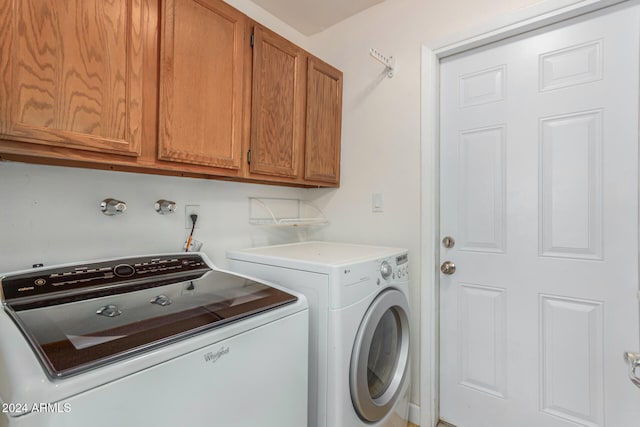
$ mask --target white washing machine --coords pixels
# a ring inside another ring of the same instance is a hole
[[[299,243],[226,252],[231,270],[273,282],[304,294],[309,302],[309,427],[406,427],[408,419],[408,403],[410,388],[410,316],[408,304],[408,254],[406,249],[322,242]]]
[[[307,422],[308,328],[308,308],[303,295],[215,268],[202,253],[180,253],[122,258],[32,269],[0,276],[0,427],[75,427],[146,426],[299,427]]]

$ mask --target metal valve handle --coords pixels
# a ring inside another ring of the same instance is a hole
[[[100,208],[103,214],[111,216],[124,213],[127,207],[125,202],[117,200],[110,198],[101,201]]]
[[[167,200],[161,199],[156,202],[154,206],[156,212],[163,215],[173,213],[175,212],[177,207],[175,202]]]

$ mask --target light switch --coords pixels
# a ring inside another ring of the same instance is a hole
[[[382,193],[373,193],[372,196],[372,212],[383,212],[383,198]]]

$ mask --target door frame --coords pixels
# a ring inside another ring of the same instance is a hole
[[[439,269],[440,244],[439,239],[440,181],[439,123],[440,117],[439,104],[439,83],[440,61],[446,57],[566,20],[616,4],[635,0],[547,0],[533,6],[510,13],[487,24],[444,39],[427,42],[422,45],[421,72],[421,250],[420,353],[420,406],[418,415],[410,418],[419,418],[420,427],[435,427],[439,420]]]

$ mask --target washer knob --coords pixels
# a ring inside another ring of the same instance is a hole
[[[113,270],[114,274],[118,277],[123,277],[121,278],[133,276],[135,273],[135,268],[132,266],[128,264],[120,264],[115,266]]]
[[[391,276],[392,272],[392,267],[387,261],[383,261],[381,264],[380,268],[380,272],[382,276],[385,280],[389,278]]]

